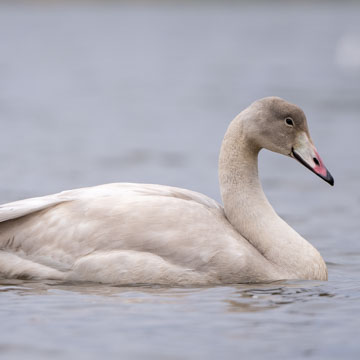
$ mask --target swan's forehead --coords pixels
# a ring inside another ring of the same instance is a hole
[[[275,121],[279,119],[284,119],[288,117],[292,118],[294,122],[296,127],[300,130],[308,131],[307,122],[305,114],[301,108],[294,104],[288,102],[280,98],[274,97],[270,97],[259,100],[259,104],[263,111],[268,112],[267,117],[270,121],[273,120]]]

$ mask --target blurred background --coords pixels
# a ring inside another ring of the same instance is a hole
[[[260,172],[266,192],[278,213],[319,249],[329,264],[331,294],[341,298],[359,296],[359,217],[360,49],[360,3],[355,1],[52,1],[1,1],[0,6],[0,156],[2,167],[0,174],[0,201],[5,202],[52,193],[73,188],[112,182],[156,183],[182,187],[201,192],[220,201],[217,177],[217,158],[223,136],[230,121],[254,100],[275,94],[301,106],[306,113],[313,139],[325,163],[335,178],[335,188],[331,187],[293,160],[263,151],[260,157]],[[338,356],[341,343],[347,342],[347,356],[359,355],[357,342],[349,340],[358,325],[347,310],[337,317],[333,302],[329,308],[334,324],[346,323],[344,331],[316,340],[310,355]],[[171,349],[164,358],[178,359],[182,356],[233,356],[259,350],[255,329],[250,347],[225,336],[214,349],[198,344],[213,343],[212,335],[188,340],[194,352],[171,357]],[[44,324],[35,335],[34,342],[42,343],[47,328]],[[310,328],[317,333],[326,333],[329,321]],[[268,346],[274,354],[290,355],[284,349]],[[158,360],[165,352],[146,352]],[[286,319],[289,309],[281,308],[280,319]],[[19,343],[30,335],[24,330]],[[305,356],[300,347],[294,356]],[[271,294],[260,301],[272,301]],[[346,278],[348,288],[340,289]],[[299,345],[295,337],[288,342]],[[295,294],[290,302],[298,304]],[[177,335],[186,337],[187,329]],[[15,291],[9,299],[18,299]],[[336,341],[332,348],[326,341]],[[8,315],[19,309],[10,308]],[[284,326],[284,333],[293,330]]]

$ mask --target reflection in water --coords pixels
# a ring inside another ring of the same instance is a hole
[[[323,290],[321,282],[297,282],[279,281],[274,283],[250,285],[230,285],[226,287],[227,291],[227,297],[223,298],[223,294],[221,290],[224,286],[210,287],[177,287],[153,286],[149,285],[145,286],[113,286],[89,283],[74,283],[54,281],[39,282],[22,280],[1,280],[0,285],[0,292],[10,292],[22,296],[45,295],[53,295],[59,292],[68,292],[86,296],[112,297],[121,303],[131,303],[135,304],[148,303],[158,304],[161,303],[183,303],[191,300],[195,295],[206,299],[209,295],[220,291],[222,301],[226,304],[228,304],[227,311],[248,312],[260,311],[300,301],[304,302],[315,297],[331,297],[335,295]]]

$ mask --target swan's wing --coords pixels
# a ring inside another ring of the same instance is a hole
[[[200,193],[180,188],[159,185],[147,184],[119,183],[115,183],[66,191],[57,194],[23,200],[0,205],[0,222],[16,219],[54,206],[66,202],[80,200],[89,200],[101,197],[112,197],[116,195],[120,202],[122,197],[126,198],[133,195],[171,197],[178,198],[183,200],[194,201],[207,207],[222,211],[222,206],[212,199]]]
[[[0,206],[0,277],[17,278],[63,279],[123,283],[203,283],[219,281],[216,271],[210,272],[222,258],[226,259],[226,266],[233,272],[233,264],[244,264],[241,258],[252,251],[246,240],[243,245],[237,234],[228,223],[221,206],[215,201],[200,193],[178,188],[156,185],[119,183],[104,185],[67,191],[57,194],[10,203]]]

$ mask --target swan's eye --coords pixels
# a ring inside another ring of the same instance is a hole
[[[285,119],[285,123],[289,126],[293,127],[294,126],[294,122],[292,118],[288,117],[286,118]]]

